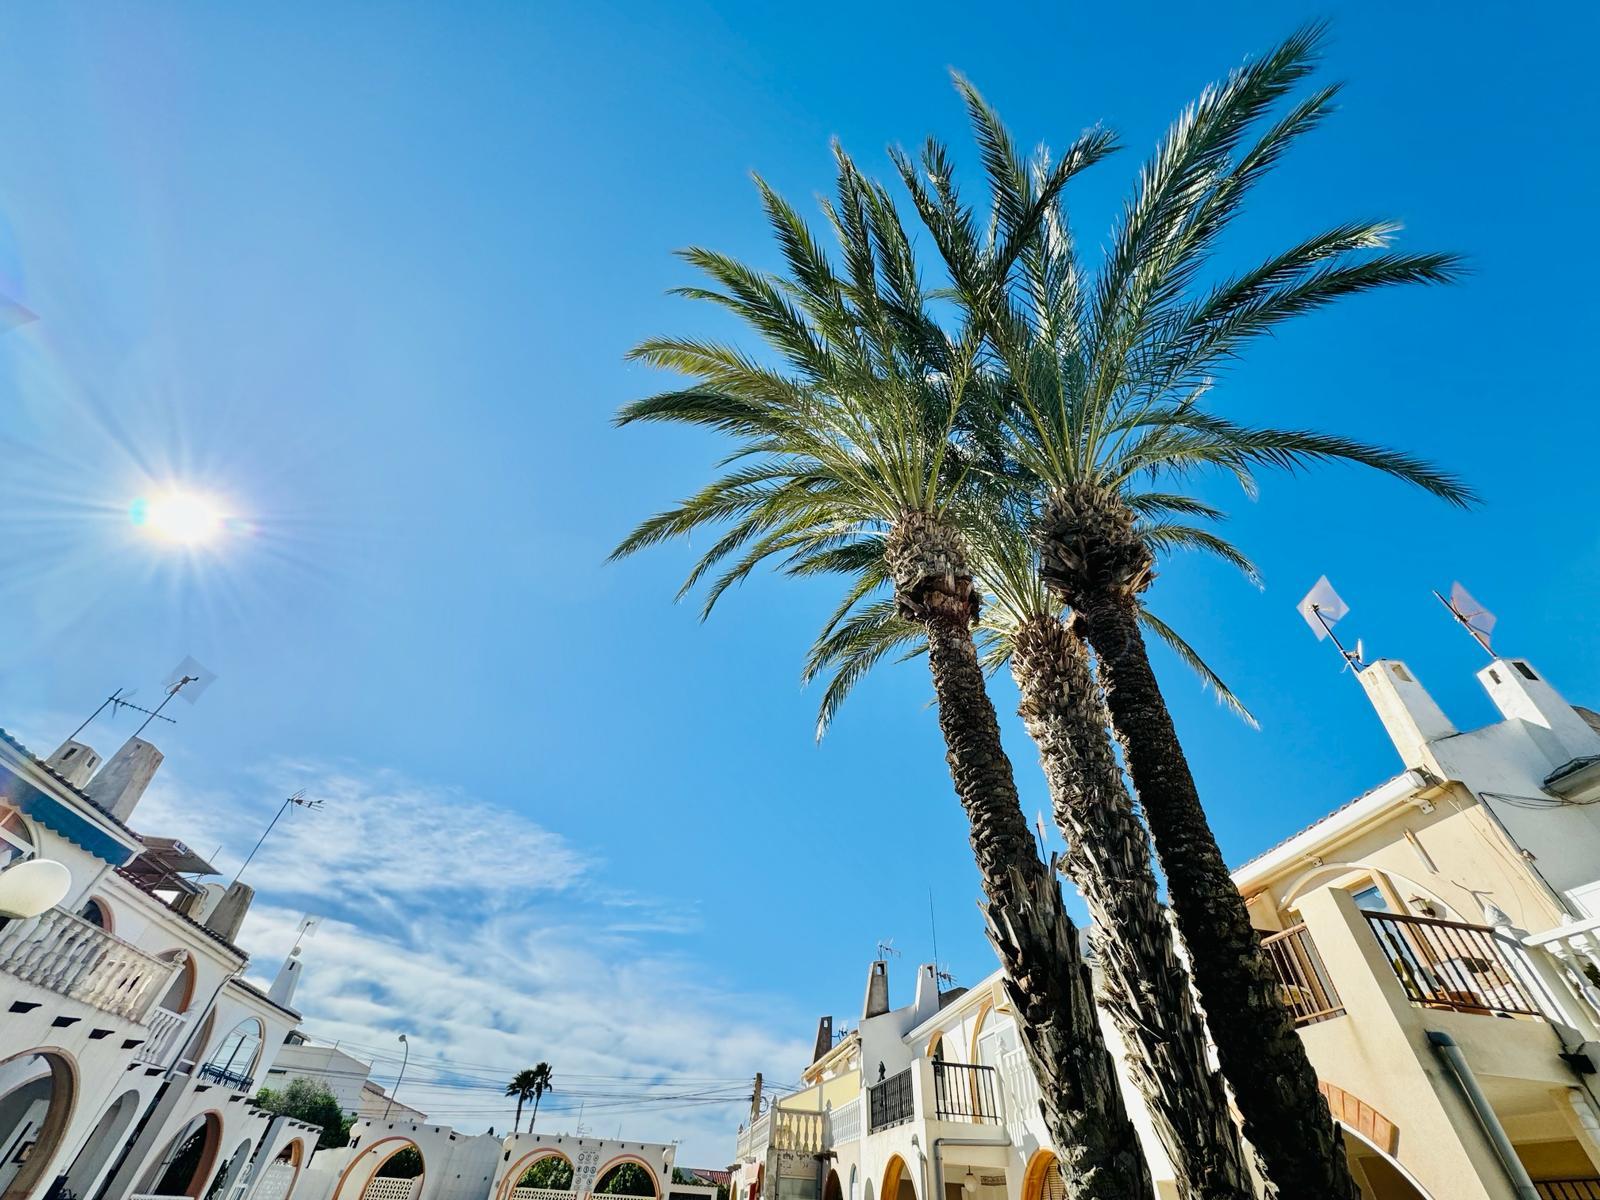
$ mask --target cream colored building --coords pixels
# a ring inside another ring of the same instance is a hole
[[[1502,718],[1481,730],[1457,731],[1403,663],[1380,660],[1359,676],[1402,759],[1402,772],[1235,872],[1334,1113],[1365,1200],[1600,1200],[1600,821],[1600,716],[1574,708],[1524,659],[1497,659],[1478,674]],[[876,963],[860,1025],[835,1044],[827,1018],[798,1093],[763,1099],[738,1137],[733,1200],[1049,1200],[1060,1188],[1031,1077],[995,974],[970,991],[940,992],[931,967],[921,967],[914,1003],[889,1009],[886,965]],[[1175,1196],[1170,1163],[1156,1141],[1142,1102],[1123,1082],[1161,1197]],[[1122,1055],[1117,1036],[1102,1020],[1113,1055]]]
[[[1600,716],[1573,707],[1526,660],[1500,657],[1477,673],[1501,719],[1479,730],[1459,731],[1404,663],[1382,659],[1358,675],[1403,762],[1402,772],[1236,871],[1333,1109],[1344,1122],[1365,1194],[1378,1200],[1473,1200],[1539,1196],[1551,1200],[1600,1199],[1600,1033]]]
[[[1039,1093],[1021,1047],[997,971],[973,988],[941,990],[933,965],[919,966],[912,1003],[890,1008],[888,966],[882,960],[871,965],[860,1024],[835,1042],[831,1017],[820,1023],[813,1062],[803,1070],[800,1090],[770,1099],[758,1095],[751,1123],[739,1131],[730,1200],[989,1200],[1058,1200],[1061,1192],[1054,1151],[1039,1112]],[[1119,1070],[1127,1105],[1154,1173],[1160,1200],[1176,1197],[1171,1169],[1140,1099]],[[1120,1060],[1123,1049],[1114,1029],[1101,1018],[1109,1049]]]

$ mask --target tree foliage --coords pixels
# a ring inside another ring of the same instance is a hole
[[[516,1186],[558,1190],[570,1190],[573,1180],[573,1166],[567,1159],[558,1154],[550,1154],[535,1161],[524,1172]]]
[[[594,1189],[597,1194],[650,1197],[656,1195],[656,1188],[650,1174],[637,1163],[624,1162],[611,1169],[597,1184]]]
[[[354,1116],[344,1112],[332,1092],[325,1084],[298,1076],[281,1089],[261,1088],[255,1099],[257,1106],[276,1115],[283,1115],[322,1127],[316,1148],[326,1149],[347,1145]]]

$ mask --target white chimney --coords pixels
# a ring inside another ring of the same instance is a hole
[[[863,1012],[863,1020],[889,1012],[887,965],[886,960],[876,960],[871,965]]]
[[[1455,735],[1458,731],[1404,663],[1397,660],[1379,659],[1358,673],[1359,678],[1406,767],[1414,768],[1428,765],[1424,749],[1428,743]]]
[[[82,788],[101,762],[100,755],[87,745],[69,738],[47,760],[47,765],[73,785]]]
[[[1523,721],[1531,727],[1531,731],[1557,765],[1582,757],[1600,754],[1600,734],[1524,659],[1499,658],[1477,674],[1493,702],[1506,719]]]
[[[936,964],[921,964],[918,971],[913,1023],[920,1023],[939,1011],[940,1007],[940,993]]]
[[[162,753],[153,745],[135,736],[130,738],[97,773],[84,789],[90,798],[120,820],[127,820],[150,782],[163,759]]]
[[[268,992],[269,999],[285,1007],[292,1007],[293,995],[298,982],[302,964],[299,958],[300,948],[297,944],[291,950],[281,967]]]

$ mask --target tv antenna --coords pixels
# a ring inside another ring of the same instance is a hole
[[[272,830],[291,805],[314,811],[322,809],[324,803],[320,800],[306,800],[304,788],[287,797],[235,875],[233,882],[237,883],[244,870],[253,859]]]
[[[206,668],[191,656],[186,656],[169,674],[165,685],[166,693],[160,705],[149,713],[144,723],[133,734],[136,738],[152,720],[160,716],[162,711],[173,698],[181,695],[188,704],[194,704],[216,679],[215,673]]]
[[[1366,664],[1363,643],[1358,639],[1353,649],[1347,648],[1334,632],[1334,626],[1349,612],[1349,607],[1336,592],[1324,574],[1296,607],[1310,626],[1319,641],[1331,639],[1344,660],[1346,668],[1354,672],[1362,670]]]
[[[1454,618],[1492,659],[1496,656],[1491,644],[1491,635],[1497,621],[1496,615],[1478,602],[1469,594],[1458,580],[1452,583],[1448,600],[1436,590],[1432,593],[1444,605]]]
[[[891,955],[898,959],[902,956],[900,951],[894,947],[893,938],[878,940],[876,948],[876,958],[882,960]]]
[[[119,687],[109,696],[100,705],[70,736],[68,740],[75,740],[82,731],[105,711],[107,707],[113,708],[113,716],[123,708],[146,714],[149,719],[159,719],[169,723],[175,723],[173,718],[162,715],[159,710],[153,711],[132,703],[128,698],[135,694],[137,689],[125,690]]]

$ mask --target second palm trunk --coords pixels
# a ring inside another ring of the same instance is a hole
[[[1002,747],[996,715],[985,686],[970,628],[962,621],[936,619],[926,622],[931,670],[952,777],[970,822],[971,842],[984,883],[990,936],[1002,963],[1006,988],[1030,1064],[1039,1082],[1046,1124],[1058,1149],[1067,1196],[1077,1200],[1142,1200],[1153,1192],[1147,1164],[1124,1105],[1114,1066],[1103,1040],[1094,1007],[1090,972],[1079,952],[1077,932],[1063,906],[1059,885],[1040,860],[1015,788],[1011,764]]]
[[[1126,1045],[1128,1070],[1145,1101],[1175,1169],[1180,1194],[1188,1200],[1251,1200],[1255,1193],[1222,1081],[1208,1060],[1205,1030],[1159,900],[1147,836],[1136,815],[1111,746],[1106,714],[1081,639],[1055,616],[1040,615],[1018,629],[1010,665],[1022,695],[1020,714],[1039,751],[1049,786],[1056,822],[1067,844],[1066,869],[1094,916],[1093,938],[1101,971],[1100,1000]]]
[[[1138,622],[1136,597],[1113,593],[1079,607],[1101,670],[1111,716],[1150,828],[1222,1067],[1240,1109],[1245,1134],[1260,1156],[1269,1181],[1283,1197],[1326,1197],[1330,1200],[1352,1200],[1357,1195],[1345,1160],[1342,1143],[1301,1040],[1281,1000],[1277,982],[1205,816],[1190,769],[1150,665]]]

